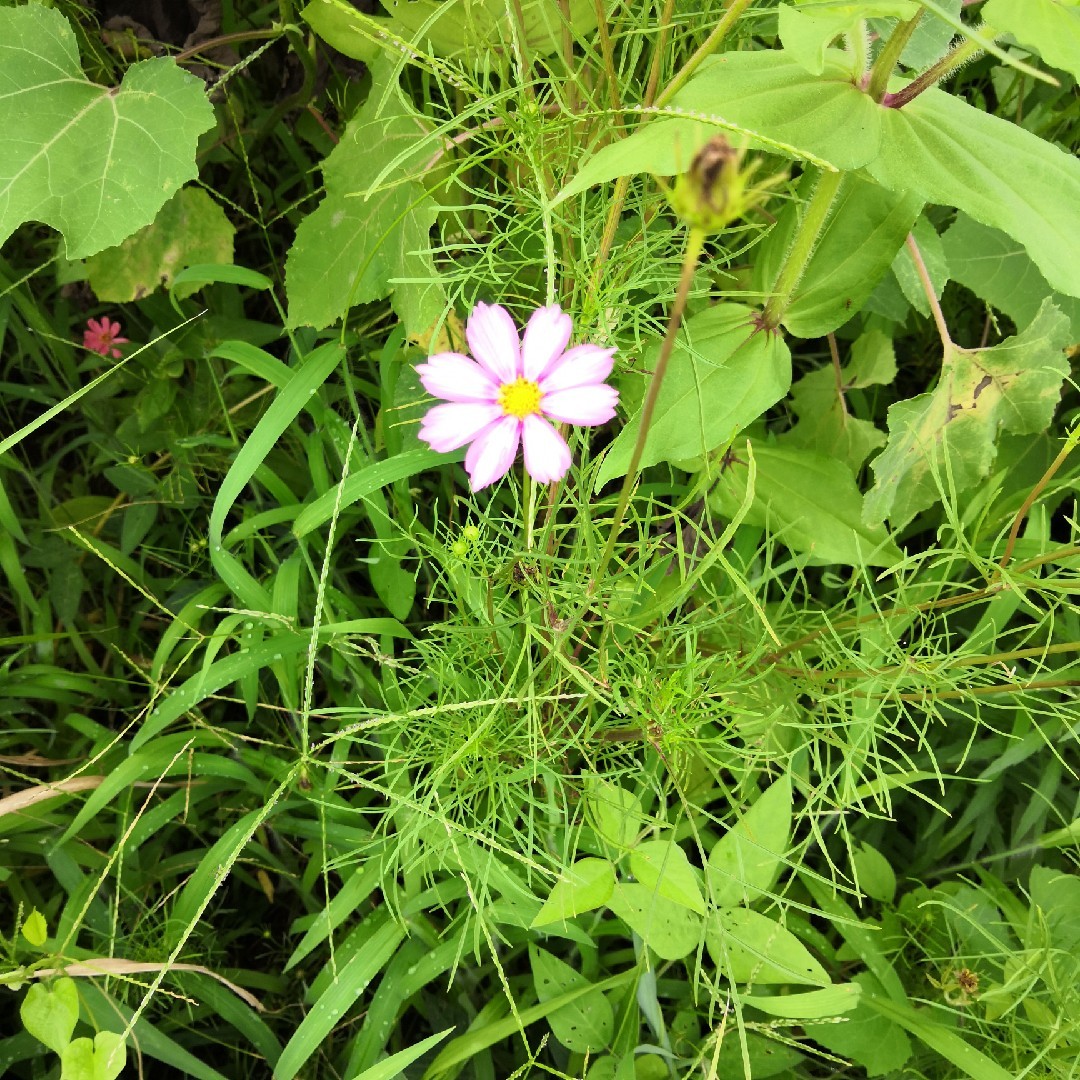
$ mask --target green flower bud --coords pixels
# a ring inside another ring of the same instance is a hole
[[[745,152],[732,146],[725,136],[717,135],[708,142],[694,158],[688,172],[679,176],[667,194],[674,210],[689,227],[707,233],[719,232],[760,205],[770,187],[780,178],[776,177],[757,187],[751,187],[750,182],[761,161],[754,160],[744,167]]]

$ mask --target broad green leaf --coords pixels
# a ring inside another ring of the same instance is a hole
[[[673,98],[672,106],[736,124],[775,142],[798,149],[792,155],[810,160],[811,154],[842,170],[860,169],[875,157],[881,137],[881,114],[885,111],[853,85],[845,55],[834,51],[827,53],[822,76],[812,75],[785,51],[749,51],[723,54],[706,59],[689,83]]]
[[[430,48],[440,56],[460,58],[479,64],[495,49],[512,45],[517,28],[517,11],[506,7],[504,0],[478,0],[446,6],[434,0],[411,0],[409,4],[384,3],[388,16],[374,17],[363,14],[345,0],[313,0],[300,13],[318,35],[341,52],[370,64],[393,37]],[[563,24],[560,7],[545,0],[523,0],[520,8],[524,32],[522,38],[529,53],[550,54],[560,47]],[[570,27],[578,35],[588,34],[596,27],[596,7],[592,0],[569,0]]]
[[[97,1032],[93,1040],[84,1037],[73,1041],[65,1047],[61,1054],[61,1080],[115,1080],[124,1068],[126,1057],[126,1049],[122,1036],[111,1031]]]
[[[829,978],[823,967],[794,935],[772,918],[754,910],[743,908],[718,908],[706,920],[705,938],[708,951],[723,974],[732,982],[770,984],[789,984],[829,986]]]
[[[885,434],[873,422],[855,417],[847,406],[846,392],[873,385],[891,383],[897,374],[892,340],[879,330],[871,330],[859,337],[850,347],[849,362],[842,367],[839,374],[828,363],[806,374],[792,386],[791,407],[799,422],[778,438],[779,445],[803,447],[819,454],[826,454],[843,463],[855,475],[868,456],[885,443]]]
[[[832,564],[882,566],[898,563],[903,556],[881,526],[868,526],[863,519],[863,498],[850,467],[836,458],[799,447],[751,440],[756,476],[751,504],[744,520],[747,524],[764,526],[793,552],[808,555],[811,566]],[[728,518],[734,517],[746,498],[749,468],[745,455],[737,454],[724,465],[709,501],[712,507]]]
[[[903,1028],[884,1018],[869,1006],[857,999],[854,1011],[846,1016],[844,1023],[806,1023],[803,1028],[812,1039],[834,1053],[850,1058],[863,1067],[871,1078],[899,1072],[910,1058],[912,1051],[911,1043]],[[868,972],[856,974],[852,985],[864,993],[882,994],[879,984]]]
[[[861,985],[854,983],[833,985],[823,989],[800,993],[769,996],[742,995],[740,1001],[772,1016],[796,1019],[819,1019],[849,1012],[857,1008],[862,992]]]
[[[708,59],[672,103],[696,114],[715,115],[772,139],[794,144],[844,170],[866,167],[871,177],[895,192],[964,210],[981,223],[997,227],[1022,243],[1055,289],[1080,296],[1080,219],[1073,209],[1080,201],[1080,161],[1030,132],[937,89],[927,90],[900,109],[880,107],[854,85],[843,63],[827,53],[824,77],[813,77],[782,51],[752,51],[719,55]]]
[[[970,289],[979,297],[1006,314],[1018,328],[1026,326],[1033,320],[1044,300],[1050,296],[1056,306],[1070,318],[1072,340],[1080,342],[1080,300],[1054,292],[1021,244],[999,230],[982,225],[961,212],[942,238],[951,278]]]
[[[673,904],[661,897],[652,889],[641,884],[620,882],[615,888],[607,904],[610,910],[627,924],[657,955],[666,960],[676,960],[688,955],[698,946],[702,935],[702,918],[694,912],[678,904]]]
[[[74,980],[63,976],[49,984],[35,982],[29,987],[20,1007],[20,1017],[27,1032],[50,1049],[59,1054],[70,1043],[79,1015],[79,1004],[78,993]]]
[[[945,356],[938,385],[930,392],[896,403],[888,411],[889,438],[884,450],[872,463],[876,483],[864,499],[866,521],[876,524],[888,518],[897,529],[947,494],[966,492],[988,473],[995,457],[997,437],[1002,430],[1022,435],[1041,431],[1049,424],[1059,400],[1059,388],[1070,367],[1062,351],[1070,342],[1069,321],[1047,300],[1032,324],[1020,334],[992,348],[970,351],[952,347]]]
[[[735,436],[785,395],[790,386],[791,372],[790,352],[780,336],[757,329],[753,310],[740,304],[720,303],[688,319],[680,330],[658,400],[640,464],[642,469],[661,461],[679,461],[705,454],[730,443]],[[597,487],[626,473],[640,426],[640,409],[609,446],[596,480]],[[659,344],[648,351],[643,367],[651,373],[659,352]]]
[[[320,329],[340,319],[353,306],[389,296],[408,333],[416,335],[427,329],[442,315],[446,300],[431,258],[429,233],[439,209],[417,178],[427,159],[440,148],[441,142],[430,137],[423,121],[408,104],[393,79],[394,62],[380,59],[372,68],[374,84],[365,103],[323,165],[326,197],[300,225],[286,263],[289,326],[312,325]]]
[[[785,774],[772,783],[738,821],[715,845],[709,855],[706,871],[711,901],[718,906],[725,907],[752,902],[772,888],[779,876],[790,840],[792,825],[792,790],[790,777]]]
[[[170,287],[177,272],[197,264],[232,264],[234,228],[220,206],[202,188],[186,187],[175,194],[162,208],[153,222],[118,246],[96,254],[86,261],[85,268],[92,288],[100,300],[120,303],[141,299],[161,286]],[[199,285],[193,283],[174,289],[175,296],[183,298],[198,290]]]
[[[879,154],[868,166],[869,173],[882,184],[898,192],[912,192],[933,203],[955,206],[985,225],[1000,229],[1022,243],[1054,289],[1080,296],[1080,216],[1074,209],[1080,202],[1080,160],[1017,125],[983,111],[943,91],[932,88],[900,109],[881,109],[882,135]]]
[[[658,118],[640,126],[624,138],[604,146],[589,158],[573,178],[555,197],[553,206],[600,183],[620,177],[646,173],[661,176],[673,176],[686,172],[699,151],[717,134],[726,134],[734,145],[769,151],[810,162],[823,168],[833,168],[830,163],[803,146],[777,141],[713,114],[672,106],[657,111]],[[679,114],[688,112],[702,118],[694,119]]]
[[[949,278],[949,268],[941,238],[932,224],[923,215],[914,226],[912,233],[934,290],[935,298],[939,299]],[[913,255],[905,242],[898,251],[892,265],[892,269],[905,297],[912,306],[924,316],[929,317],[931,313],[930,301],[915,264]]]
[[[534,928],[570,919],[581,913],[593,910],[606,904],[615,886],[615,868],[609,860],[587,857],[576,861],[572,866],[565,869],[556,882],[547,900],[532,922]]]
[[[614,848],[616,856],[633,845],[645,823],[645,817],[640,800],[634,793],[595,774],[589,774],[584,781],[585,807],[589,822],[598,836]]]
[[[1021,44],[1035,48],[1047,63],[1054,67],[1067,71],[1080,80],[1080,7],[1072,0],[988,0],[982,11],[983,18],[998,31],[1012,34]]]
[[[837,329],[858,313],[901,249],[923,206],[923,200],[915,195],[890,191],[858,174],[845,176],[825,227],[781,322],[795,337],[816,338]],[[802,209],[799,202],[788,203],[764,242],[757,249],[753,274],[754,288],[767,296],[791,244]],[[814,177],[808,173],[800,185],[800,195],[808,198]]]
[[[614,1011],[603,993],[594,987],[593,991],[550,1013],[547,1018],[556,1039],[569,1050],[579,1053],[594,1053],[608,1048],[614,1033]],[[542,1003],[567,993],[590,985],[590,980],[568,964],[530,943],[529,957],[537,999]]]
[[[797,8],[783,3],[779,9],[778,33],[784,48],[810,73],[819,75],[824,71],[826,47],[840,34],[865,33],[860,25],[861,20],[872,17],[894,17],[905,20],[912,18],[919,8],[915,0],[856,0],[850,3],[839,0],[796,0]]]
[[[195,149],[199,135],[213,126],[214,117],[201,81],[163,57],[131,65],[118,89],[95,85],[82,72],[75,32],[60,11],[37,4],[0,8],[0,127],[5,133],[5,148],[0,160],[0,245],[22,221],[41,221],[63,233],[68,259],[83,258],[116,244],[154,220],[159,210],[183,184],[196,177]]]
[[[834,57],[828,61],[826,78],[814,77],[784,52],[760,51],[728,54],[704,60],[699,73],[675,97],[670,106],[657,111],[657,118],[595,153],[555,198],[555,204],[599,183],[626,175],[645,173],[668,176],[687,171],[696,153],[717,133],[726,133],[734,145],[777,153],[830,169],[851,169],[863,165],[875,154],[879,130],[878,107],[850,84],[850,75]]]
[[[28,943],[35,947],[40,947],[44,945],[47,939],[48,931],[46,920],[43,914],[35,908],[31,910],[22,925],[21,930],[22,935]]]
[[[672,840],[653,840],[640,843],[630,852],[628,867],[638,882],[662,897],[700,914],[705,915],[705,905],[698,880],[699,872],[693,868],[681,847]]]

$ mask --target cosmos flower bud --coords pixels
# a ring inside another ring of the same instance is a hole
[[[757,159],[745,164],[745,152],[732,146],[724,135],[716,135],[695,156],[688,171],[677,178],[669,193],[669,200],[674,210],[689,227],[708,233],[716,233],[743,217],[762,202],[767,190],[779,178],[774,178],[757,187],[751,187],[750,183],[761,162]]]

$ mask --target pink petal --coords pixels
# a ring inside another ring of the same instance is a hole
[[[470,447],[465,460],[465,468],[469,475],[471,489],[476,492],[500,479],[509,471],[516,457],[521,436],[522,422],[515,417],[506,416],[486,427],[476,438]]]
[[[91,317],[87,322],[87,326],[89,330],[96,334],[99,334],[103,332],[104,328],[101,322]]]
[[[528,415],[523,422],[523,436],[525,468],[531,477],[539,483],[547,483],[563,478],[571,463],[571,454],[565,441],[549,422],[536,415]]]
[[[614,349],[606,349],[590,344],[582,344],[570,349],[563,354],[542,378],[540,385],[542,392],[549,393],[592,384],[603,383],[612,370]]]
[[[456,353],[448,352],[432,355],[425,364],[418,365],[416,369],[426,390],[434,396],[453,402],[474,402],[495,403],[499,387],[480,366],[466,356]]]
[[[520,374],[520,344],[517,330],[509,313],[499,305],[489,305],[478,302],[469,317],[466,328],[466,336],[473,356],[480,366],[500,384],[513,381]]]
[[[544,414],[561,422],[586,426],[594,426],[605,423],[614,417],[619,395],[616,389],[605,384],[578,387],[549,394],[542,398],[540,406]]]
[[[557,304],[537,309],[530,318],[525,330],[522,347],[522,375],[530,381],[539,381],[545,372],[551,368],[563,354],[569,341],[572,330],[572,319]]]
[[[489,425],[502,416],[502,409],[494,404],[466,403],[453,403],[432,407],[423,417],[418,437],[440,453],[457,449],[473,440]]]

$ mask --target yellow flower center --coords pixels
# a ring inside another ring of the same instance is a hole
[[[542,394],[537,383],[519,377],[512,382],[501,385],[498,395],[498,403],[506,415],[515,417],[521,420],[530,415],[539,413]]]

